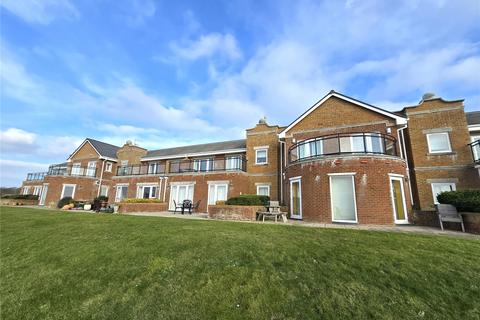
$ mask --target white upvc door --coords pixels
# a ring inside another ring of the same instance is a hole
[[[228,184],[224,183],[218,183],[212,184],[214,183],[210,184],[209,183],[208,200],[208,205],[215,205],[217,201],[226,201],[227,199],[228,188]]]
[[[302,219],[302,207],[301,186],[301,178],[294,178],[290,180],[290,217],[296,219]]]
[[[193,203],[193,199],[194,185],[192,184],[174,184],[176,185],[171,185],[169,206],[169,210],[174,210],[175,206],[174,201],[178,204],[182,203],[185,200],[191,200]]]
[[[45,205],[45,201],[48,190],[48,184],[44,184],[43,186],[39,200],[39,205]]]
[[[407,207],[406,207],[403,178],[399,177],[390,177],[390,184],[392,204],[393,208],[394,220],[396,224],[408,224]]]

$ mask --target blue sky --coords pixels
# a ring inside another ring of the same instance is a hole
[[[2,0],[1,5],[1,133],[1,186],[19,185],[27,172],[45,170],[48,164],[63,161],[86,136],[119,145],[130,139],[149,149],[189,144],[243,138],[245,128],[253,127],[260,117],[266,116],[270,124],[286,125],[322,96],[332,89],[387,109],[396,110],[418,102],[424,92],[434,92],[447,99],[465,98],[466,111],[480,110],[480,5],[478,0],[358,1],[226,1],[52,0]]]

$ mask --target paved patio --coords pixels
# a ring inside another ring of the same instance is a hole
[[[447,230],[443,231],[439,228],[419,226],[410,225],[394,226],[364,225],[337,224],[317,223],[294,220],[288,220],[288,223],[270,221],[266,222],[256,221],[224,220],[209,219],[207,213],[184,214],[184,215],[178,213],[174,214],[171,212],[136,212],[132,213],[121,213],[125,215],[140,216],[148,216],[174,218],[185,219],[218,221],[230,221],[243,223],[274,224],[301,227],[328,228],[345,229],[360,230],[381,231],[407,233],[411,233],[431,235],[443,235],[459,237],[466,237],[478,240],[480,241],[480,235],[478,235],[456,231]]]

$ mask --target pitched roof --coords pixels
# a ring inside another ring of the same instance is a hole
[[[90,138],[85,139],[89,141],[99,154],[103,157],[113,158],[117,158],[116,152],[120,149],[120,147]]]
[[[285,133],[316,109],[332,96],[354,104],[372,111],[379,113],[396,120],[397,124],[406,124],[406,117],[390,111],[374,106],[353,98],[337,92],[332,89],[330,92],[318,101],[301,115],[295,120],[287,126],[284,130],[280,132],[280,138],[285,138]]]
[[[195,154],[208,153],[220,153],[224,151],[232,150],[245,149],[246,147],[246,142],[245,138],[240,140],[234,140],[203,144],[194,145],[178,147],[162,149],[148,151],[146,155],[141,159],[152,158],[175,157],[182,157]]]
[[[467,124],[470,125],[480,125],[480,111],[477,111],[473,112],[466,112]]]
[[[82,144],[70,155],[68,159],[69,159],[83,147],[87,142],[91,144],[91,145],[99,155],[101,157],[116,159],[117,157],[116,153],[119,148],[120,150],[120,147],[103,142],[94,139],[88,138],[86,138]]]

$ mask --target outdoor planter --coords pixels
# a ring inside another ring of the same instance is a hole
[[[85,204],[83,207],[83,209],[87,211],[91,210],[91,206],[92,208],[91,204]]]

